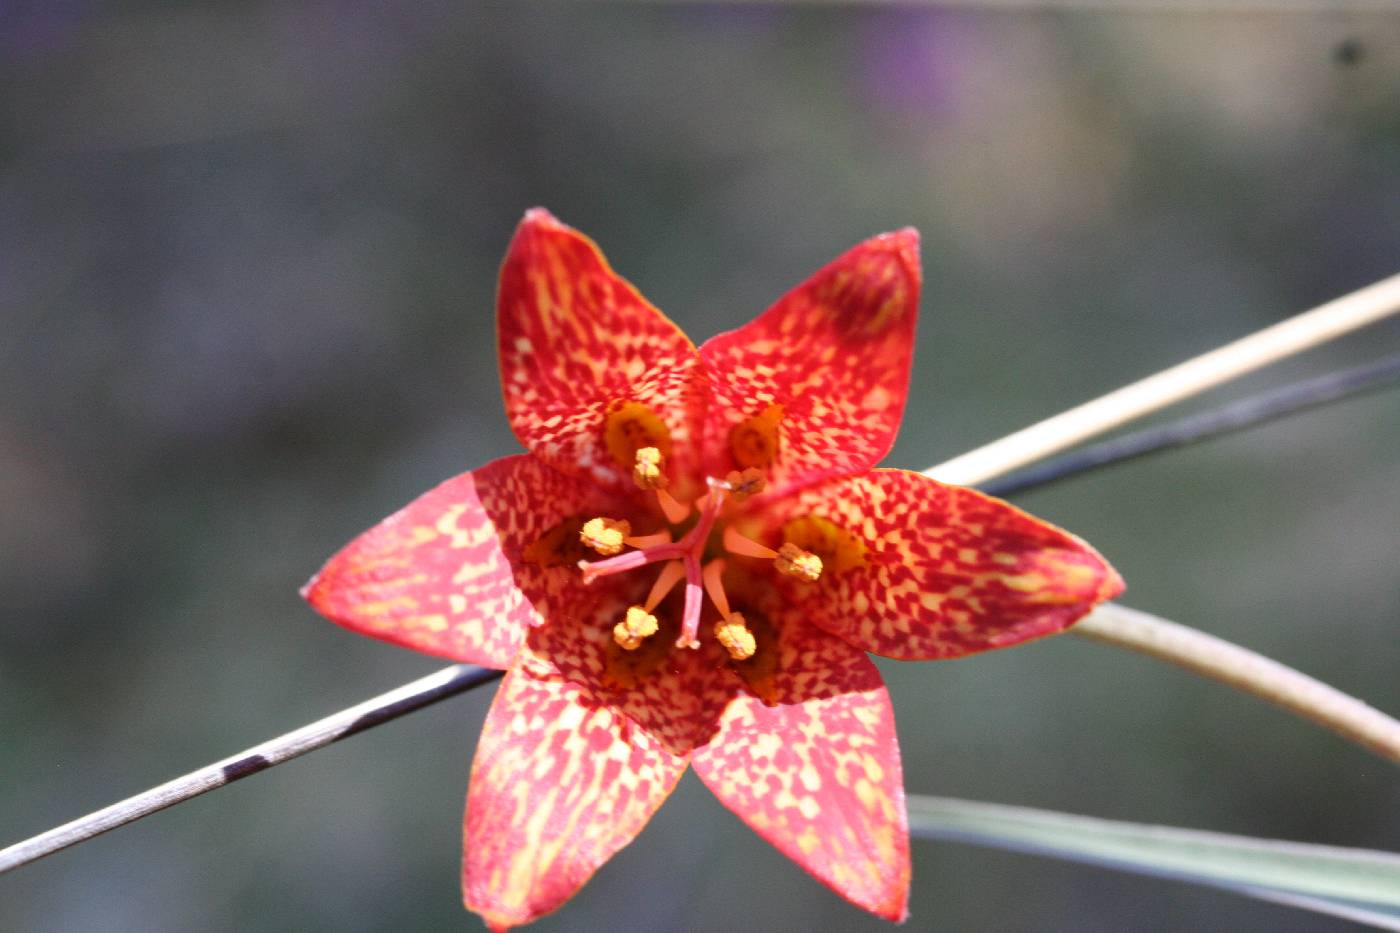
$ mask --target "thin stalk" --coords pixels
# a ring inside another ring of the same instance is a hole
[[[975,485],[1071,447],[1076,444],[1257,369],[1312,348],[1400,311],[1400,274],[1388,278],[1064,412],[925,471],[931,477],[952,484]]]
[[[1230,642],[1162,618],[1109,602],[1099,607],[1069,630],[1074,634],[1155,657],[1253,695],[1330,730],[1400,766],[1400,723],[1374,708],[1322,682]]]
[[[500,677],[502,672],[470,665],[454,665],[437,672],[119,802],[0,851],[0,874],[141,818],[269,768]]]
[[[978,485],[980,491],[1003,497],[1031,488],[1040,488],[1051,483],[1109,465],[1126,462],[1155,452],[1187,446],[1265,423],[1309,409],[1387,387],[1400,379],[1400,353],[1366,365],[1328,374],[1261,393],[1221,407],[1095,444]]]

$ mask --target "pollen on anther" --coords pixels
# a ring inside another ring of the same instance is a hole
[[[650,490],[664,489],[668,484],[668,479],[664,471],[664,458],[662,452],[656,447],[641,447],[636,452],[633,479],[640,488]]]
[[[789,541],[781,546],[774,564],[780,573],[798,578],[808,582],[814,582],[820,577],[823,567],[821,558],[817,555],[804,550]]]
[[[580,531],[580,540],[585,544],[604,556],[614,556],[622,552],[626,540],[631,534],[631,527],[628,521],[598,517],[590,520],[583,525]]]
[[[755,467],[749,467],[741,471],[730,471],[725,479],[730,488],[730,493],[736,501],[742,501],[750,496],[761,493],[766,485],[766,480],[762,471]]]
[[[731,658],[737,661],[747,660],[756,653],[757,644],[753,634],[748,628],[742,614],[735,612],[717,622],[714,628],[715,639],[728,651]]]
[[[616,624],[613,630],[613,636],[616,643],[625,650],[632,651],[640,647],[645,639],[656,633],[659,627],[658,619],[641,606],[636,605],[629,607],[623,621]]]

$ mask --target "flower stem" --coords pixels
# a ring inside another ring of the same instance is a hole
[[[1319,345],[1400,311],[1400,275],[1395,275],[1064,412],[925,471],[930,476],[946,483],[973,485],[1054,454],[1080,442],[1264,366]]]
[[[1075,634],[1164,660],[1263,699],[1326,728],[1400,766],[1400,723],[1365,703],[1300,672],[1215,636],[1124,606],[1110,603],[1102,605],[1070,629]]]
[[[454,665],[278,737],[4,849],[0,849],[0,874],[75,844],[365,730],[501,677],[502,672],[470,665]]]
[[[1235,402],[1081,448],[1002,477],[977,484],[980,491],[1003,498],[1027,489],[1037,488],[1102,467],[1120,463],[1165,450],[1187,446],[1272,421],[1295,413],[1393,386],[1400,378],[1400,353],[1368,364],[1335,372],[1252,395]]]

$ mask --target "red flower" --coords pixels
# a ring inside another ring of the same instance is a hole
[[[900,757],[888,694],[866,652],[904,660],[951,658],[1059,632],[1123,588],[1118,575],[1084,542],[994,499],[909,472],[871,468],[890,449],[905,404],[921,275],[914,230],[869,239],[829,264],[749,325],[708,341],[699,349],[611,268],[593,243],[539,209],[527,213],[504,260],[499,289],[499,353],[507,414],[529,454],[507,457],[445,482],[359,537],[333,558],[303,591],[318,611],[348,628],[425,652],[509,670],[487,718],[472,771],[465,823],[464,900],[496,930],[527,922],[559,907],[616,851],[632,840],[690,764],[727,807],[819,879],[860,907],[897,922],[905,916],[910,868]]]

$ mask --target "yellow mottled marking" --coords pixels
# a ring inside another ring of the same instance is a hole
[[[1047,582],[1045,577],[1039,573],[1026,573],[1028,574],[1015,575],[1002,577],[1002,582],[1009,588],[1021,592],[1034,592],[1046,586]]]
[[[441,632],[446,630],[449,626],[448,620],[443,616],[439,614],[421,616],[417,621],[417,624],[431,632]]]
[[[590,556],[584,549],[580,536],[586,520],[583,516],[570,516],[551,528],[524,550],[523,556],[526,561],[542,567],[567,566],[576,566],[579,561]]]
[[[821,516],[806,516],[788,521],[783,528],[784,541],[819,557],[825,570],[839,575],[864,564],[866,549],[865,542],[844,528]]]
[[[741,469],[750,467],[765,469],[773,463],[777,456],[779,448],[779,427],[784,415],[783,405],[770,404],[758,415],[745,419],[732,428],[730,434],[730,446],[735,462]]]
[[[619,466],[632,471],[637,462],[637,452],[644,448],[655,448],[663,458],[669,457],[671,450],[671,439],[670,432],[665,423],[651,408],[639,402],[628,400],[618,400],[610,406],[604,422],[604,442],[609,452]]]

